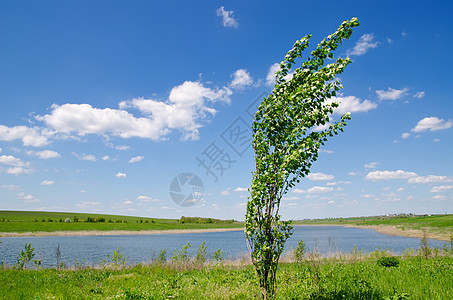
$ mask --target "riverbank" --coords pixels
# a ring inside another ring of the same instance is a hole
[[[425,238],[438,240],[445,241],[450,241],[452,237],[451,234],[439,232],[440,231],[434,231],[430,228],[426,228],[421,230],[415,229],[404,229],[400,227],[396,226],[386,225],[342,225],[345,227],[361,228],[368,229],[372,229],[379,233],[385,234],[393,236],[399,236],[419,238]]]
[[[213,228],[209,229],[181,229],[159,230],[143,230],[139,231],[121,230],[101,231],[97,230],[79,231],[60,231],[46,232],[42,231],[34,232],[23,232],[19,233],[15,232],[0,232],[0,237],[27,237],[50,236],[104,236],[127,235],[144,235],[167,234],[176,234],[197,233],[216,232],[239,231],[243,230],[243,228]]]

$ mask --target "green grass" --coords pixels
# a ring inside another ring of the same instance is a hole
[[[137,231],[144,230],[159,230],[182,229],[199,229],[222,228],[239,228],[243,227],[243,223],[239,222],[225,221],[220,221],[217,223],[182,223],[177,219],[166,219],[148,218],[125,216],[97,214],[75,213],[47,212],[9,211],[0,211],[0,232],[33,232],[42,231],[46,232],[61,231],[81,231],[96,230],[100,231],[119,230]],[[97,219],[101,218],[105,219],[105,222],[83,222],[88,218]],[[70,218],[71,223],[64,223],[65,218]],[[75,216],[80,222],[73,222]]]
[[[254,267],[244,265],[237,267],[226,265],[190,266],[154,264],[145,266],[139,265],[134,267],[67,270],[44,269],[23,271],[12,269],[0,269],[0,299],[217,299],[255,299],[259,294]],[[437,257],[426,260],[418,257],[402,258],[398,267],[385,267],[377,263],[376,259],[349,261],[327,259],[311,262],[280,264],[278,274],[278,299],[387,299],[449,299],[453,299],[453,257]]]
[[[314,224],[312,225],[320,224],[343,225],[357,225],[362,226],[385,225],[396,226],[402,229],[413,229],[418,230],[427,229],[446,234],[453,234],[453,214],[446,214],[444,215],[437,215],[407,216],[409,215],[401,216],[392,216],[386,217],[386,216],[355,218],[342,218],[326,219],[306,220],[293,222],[300,225],[306,224]]]

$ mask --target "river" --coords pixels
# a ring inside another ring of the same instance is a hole
[[[120,252],[125,256],[127,264],[132,265],[139,263],[147,263],[155,259],[162,249],[167,249],[167,258],[169,259],[175,249],[180,249],[185,243],[190,242],[189,255],[195,256],[198,246],[205,240],[209,257],[219,248],[225,253],[225,258],[230,259],[249,255],[243,231],[230,231],[228,232],[215,232],[170,234],[98,236],[56,236],[34,237],[6,237],[0,238],[0,262],[10,265],[16,264],[16,258],[26,243],[30,243],[36,254],[34,259],[40,259],[44,267],[56,266],[57,257],[57,247],[60,246],[61,257],[60,261],[64,261],[66,266],[72,266],[76,264],[87,265],[98,265],[119,247]],[[346,253],[351,251],[355,248],[368,253],[377,249],[387,249],[400,255],[404,250],[412,248],[417,250],[420,246],[420,240],[416,238],[393,236],[378,233],[372,229],[353,228],[338,226],[295,226],[294,233],[286,244],[285,249],[294,249],[301,238],[305,241],[307,252],[316,250],[322,254],[327,255],[338,252]],[[434,240],[429,240],[431,247],[441,247],[448,242]]]

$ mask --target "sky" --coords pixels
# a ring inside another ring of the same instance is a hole
[[[243,220],[254,164],[250,125],[260,101],[272,91],[275,71],[296,40],[311,33],[310,51],[345,20],[357,17],[362,25],[335,52],[335,57],[350,57],[352,62],[339,77],[344,87],[334,100],[342,102],[333,118],[350,111],[352,117],[344,132],[330,139],[322,149],[308,176],[284,196],[280,209],[283,219],[295,219],[364,216],[404,213],[427,214],[453,213],[453,109],[451,89],[453,63],[449,55],[453,46],[452,21],[453,3],[448,1],[323,1],[322,7],[314,1],[50,1],[24,1],[2,0],[0,7],[0,209],[100,213],[162,218],[193,216]]]

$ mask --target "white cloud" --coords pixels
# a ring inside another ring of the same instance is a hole
[[[335,114],[342,115],[348,112],[351,113],[362,112],[366,112],[373,109],[377,108],[377,104],[367,100],[362,101],[358,98],[354,96],[349,96],[345,97],[333,97],[325,103],[339,102],[340,103],[339,107],[335,108],[334,111]]]
[[[231,11],[226,11],[223,6],[216,10],[217,16],[222,17],[222,22],[224,27],[232,27],[236,28],[238,27],[238,23],[236,19],[234,18],[233,13],[235,12]]]
[[[425,117],[417,123],[417,125],[410,131],[415,132],[433,131],[442,130],[448,129],[452,127],[453,127],[453,120],[451,120],[445,121],[444,119],[440,119],[436,117]]]
[[[378,46],[379,42],[373,42],[374,38],[374,34],[365,34],[360,37],[360,38],[356,44],[353,49],[349,49],[347,52],[347,55],[356,55],[358,56],[363,55],[370,49],[375,48]]]
[[[248,188],[238,187],[233,190],[236,192],[247,192],[248,190]]]
[[[56,182],[49,180],[45,180],[41,182],[41,185],[48,186],[52,185]]]
[[[115,146],[115,149],[122,151],[126,151],[130,149],[130,147],[126,145],[118,145],[120,146]]]
[[[231,193],[229,191],[225,190],[220,193],[222,196],[227,196]]]
[[[448,198],[444,195],[437,195],[432,197],[433,200],[442,201],[446,200]]]
[[[419,99],[424,97],[425,96],[425,92],[424,91],[418,92],[412,97],[417,98]]]
[[[253,80],[249,73],[244,69],[237,69],[233,75],[232,74],[233,79],[230,84],[230,87],[236,89],[244,89],[244,88],[253,84]]]
[[[131,163],[134,163],[139,162],[144,159],[144,156],[135,156],[137,157],[133,157],[127,162]]]
[[[11,155],[4,155],[0,156],[0,164],[2,164],[17,167],[22,167],[27,166],[30,164],[27,162],[23,162],[22,160]]]
[[[10,141],[18,139],[21,140],[24,146],[43,147],[49,144],[48,138],[53,134],[50,131],[36,127],[19,126],[9,127],[0,124],[0,140],[6,141]]]
[[[119,173],[115,174],[115,177],[120,178],[126,178],[127,176],[127,174],[125,173],[117,172]]]
[[[324,193],[329,192],[334,190],[332,189],[334,188],[330,187],[315,186],[307,190],[307,193]]]
[[[0,148],[0,152],[2,152],[2,148]]]
[[[447,191],[451,189],[453,189],[453,185],[443,185],[441,186],[437,186],[431,187],[433,188],[429,191],[432,193],[441,193]]]
[[[422,184],[441,183],[449,183],[453,182],[453,177],[443,176],[431,175],[427,175],[429,176],[419,176],[411,178],[408,181],[408,183],[412,184],[416,184],[418,183]]]
[[[128,200],[123,203],[127,205],[133,204],[133,202],[129,200]]]
[[[6,171],[7,174],[16,175],[27,174],[31,173],[31,170],[27,168],[21,167],[10,167],[12,168],[8,168]]]
[[[401,89],[403,90],[394,89],[389,87],[387,91],[381,90],[376,90],[376,93],[380,101],[381,100],[396,100],[405,96],[408,90],[407,88]]]
[[[140,195],[137,197],[137,201],[138,200],[142,202],[160,202],[163,200],[156,199],[148,196]]]
[[[405,190],[405,189],[401,187],[402,188],[399,188],[395,191],[400,192],[401,192]]]
[[[1,188],[6,189],[13,190],[18,188],[19,187],[11,184],[9,185],[2,185]]]
[[[111,157],[108,155],[104,155],[102,158],[102,160],[107,160]]]
[[[215,90],[205,87],[199,82],[186,81],[181,85],[174,87],[170,93],[168,103],[164,102],[140,98],[120,103],[120,108],[135,108],[148,116],[144,120],[146,127],[138,127],[134,128],[123,137],[129,137],[136,136],[156,140],[163,139],[174,129],[182,131],[184,140],[197,140],[199,135],[199,129],[203,126],[198,122],[216,114],[216,110],[208,106],[207,102],[213,103],[218,101],[229,103],[232,92],[229,88],[225,87]]]
[[[74,205],[79,208],[84,209],[94,208],[100,205],[101,203],[97,201],[84,201],[84,202],[76,204]]]
[[[377,165],[381,164],[378,162],[372,162],[368,164],[365,164],[364,167],[370,169],[374,169],[378,166]]]
[[[18,198],[24,200],[25,203],[36,203],[40,202],[40,200],[29,194],[26,194],[22,192],[22,193],[17,194]]]
[[[40,158],[43,159],[58,158],[62,156],[57,152],[50,150],[45,150],[43,151],[26,151],[26,154],[31,156],[35,156]]]
[[[280,70],[280,63],[274,63],[269,67],[268,72],[266,78],[266,84],[267,86],[271,86],[275,84],[276,78],[276,77],[275,73]],[[293,72],[290,72],[283,78],[287,81],[291,80],[295,73],[295,71],[291,71]]]
[[[300,194],[306,193],[306,191],[299,189],[295,189],[291,192],[295,193]]]
[[[416,173],[412,172],[408,172],[400,170],[396,170],[398,171],[379,171],[369,172],[365,178],[365,179],[370,180],[382,180],[401,179],[408,179],[412,177],[416,177],[417,175]]]
[[[90,154],[84,154],[86,153],[80,154],[74,152],[72,153],[77,159],[82,160],[95,162],[97,160],[96,157]]]
[[[332,175],[330,175],[322,173],[310,173],[307,177],[309,180],[314,181],[323,181],[334,180],[335,177]]]
[[[410,133],[402,133],[401,137],[404,139],[407,139],[410,135]]]

